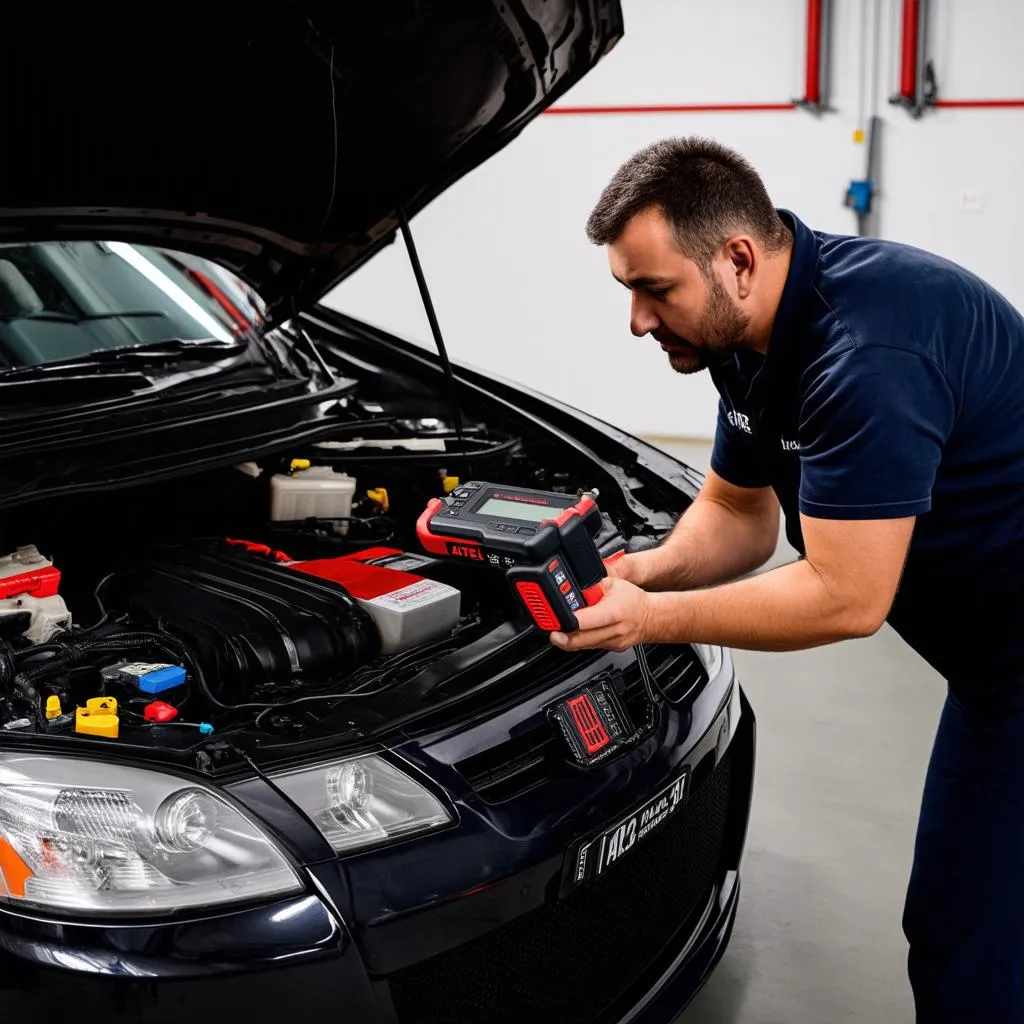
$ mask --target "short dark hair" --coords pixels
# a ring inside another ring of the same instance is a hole
[[[674,231],[679,249],[705,270],[726,239],[735,233],[749,233],[771,252],[784,248],[788,234],[757,171],[739,154],[714,140],[696,137],[663,139],[639,151],[620,167],[602,193],[586,224],[589,241],[602,246],[615,242],[633,217],[651,207],[660,208]]]

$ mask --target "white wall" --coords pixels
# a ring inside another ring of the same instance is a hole
[[[918,122],[886,102],[898,85],[900,0],[833,0],[832,99],[836,112],[817,118],[803,111],[769,113],[542,116],[501,153],[455,186],[415,219],[413,228],[451,357],[520,380],[644,435],[710,437],[717,397],[706,375],[686,378],[673,374],[651,339],[636,341],[628,332],[628,295],[608,274],[605,254],[586,242],[583,223],[614,169],[636,149],[662,136],[698,134],[714,137],[744,153],[760,170],[775,201],[818,229],[852,233],[856,220],[842,204],[847,183],[863,174],[864,152],[851,138],[875,100],[883,124],[878,233],[935,250],[983,275],[1024,309],[1024,288],[1015,241],[1024,235],[1024,111],[935,110]],[[787,101],[803,93],[804,1],[624,0],[626,35],[617,48],[561,102],[576,105]],[[1024,4],[1017,0],[932,0],[931,44],[942,97],[1024,97]],[[340,309],[430,346],[430,334],[400,241],[335,290],[326,301]],[[972,193],[981,209],[963,210],[963,193]]]

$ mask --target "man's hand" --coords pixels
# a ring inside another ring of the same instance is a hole
[[[603,597],[597,605],[582,609],[576,613],[579,630],[571,634],[553,632],[550,636],[551,643],[563,650],[572,651],[588,648],[600,648],[616,651],[623,651],[644,640],[650,613],[650,599],[647,593],[624,579],[609,576],[602,581]],[[610,572],[615,565],[621,565],[627,559],[619,559],[608,566]]]
[[[619,551],[603,560],[604,569],[608,577],[627,580],[631,582],[638,582],[630,577],[635,567],[636,554],[629,554],[624,551]]]

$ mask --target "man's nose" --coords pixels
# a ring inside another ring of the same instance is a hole
[[[630,327],[632,334],[637,337],[642,337],[656,329],[660,326],[661,322],[657,315],[650,309],[641,297],[634,293],[631,304]]]

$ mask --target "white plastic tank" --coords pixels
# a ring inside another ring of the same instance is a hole
[[[275,474],[270,479],[271,504],[270,517],[274,522],[300,520],[312,517],[331,519],[346,519],[351,516],[353,500],[357,485],[356,479],[329,466],[309,466],[296,459],[292,472]],[[340,524],[340,532],[347,532],[347,522]]]

